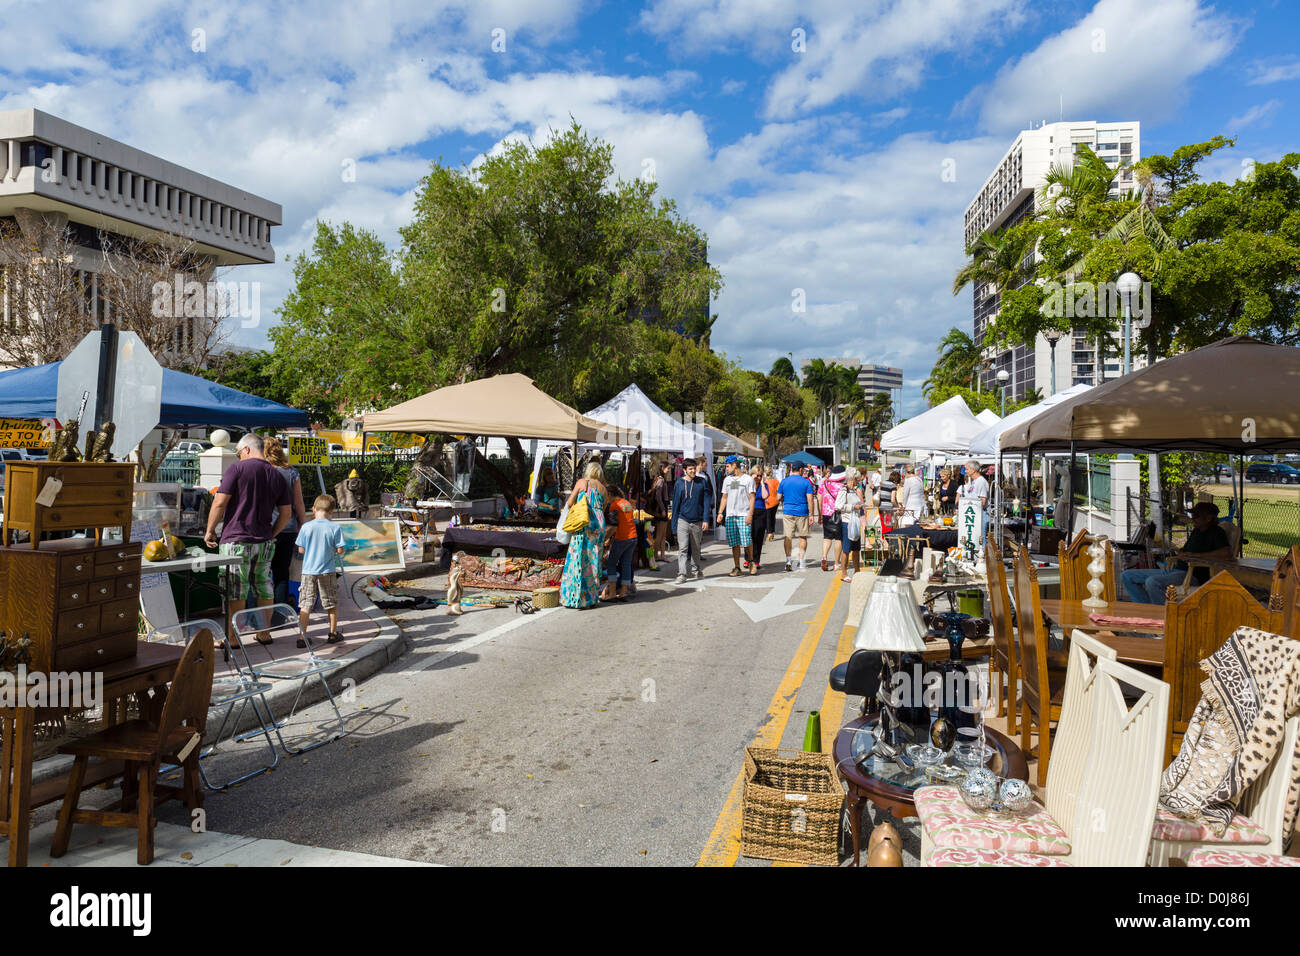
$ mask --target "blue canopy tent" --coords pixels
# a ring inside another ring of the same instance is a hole
[[[784,457],[781,461],[788,464],[797,464],[823,467],[827,464],[822,459],[805,451],[800,451]]]
[[[164,368],[159,426],[168,427],[209,426],[235,427],[247,429],[257,427],[308,427],[308,413],[192,375]],[[54,418],[60,362],[0,372],[0,417],[32,419]]]

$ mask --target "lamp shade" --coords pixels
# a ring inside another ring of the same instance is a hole
[[[925,628],[910,583],[893,576],[883,576],[875,581],[866,603],[855,639],[855,648],[868,650],[903,652],[922,652],[925,648]]]

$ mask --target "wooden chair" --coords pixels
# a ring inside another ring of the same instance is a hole
[[[1300,545],[1294,545],[1280,557],[1274,569],[1270,595],[1270,608],[1276,609],[1279,602],[1281,606],[1276,633],[1295,639],[1300,639],[1297,629],[1300,624],[1300,613],[1297,613],[1297,602],[1300,602]]]
[[[1194,560],[1188,562],[1187,572],[1184,579],[1179,587],[1180,597],[1191,593],[1197,586],[1194,580],[1194,573],[1197,568],[1203,568],[1213,571],[1208,565],[1197,565]],[[1228,538],[1231,555],[1237,555],[1239,550],[1241,538],[1241,529],[1238,524],[1226,522],[1220,522]]]
[[[1091,559],[1086,550],[1097,539],[1093,535],[1082,533],[1077,535],[1068,547],[1064,543],[1058,544],[1058,558],[1060,570],[1060,597],[1062,601],[1079,601],[1091,597],[1086,587],[1091,578],[1087,567]],[[1114,567],[1114,550],[1108,539],[1105,546],[1105,570],[1102,577],[1105,588],[1101,595],[1109,604],[1117,601],[1116,581]]]
[[[1001,675],[1001,691],[999,695],[997,716],[1002,716],[1005,710],[1009,735],[1016,735],[1018,726],[1020,668],[1005,570],[991,532],[986,536],[985,557],[987,584],[990,597],[990,617],[994,648],[991,660],[992,667]]]
[[[1051,722],[1059,719],[1061,702],[1065,681],[1065,668],[1059,661],[1060,655],[1049,655],[1049,630],[1041,608],[1041,594],[1037,578],[1037,570],[1031,563],[1028,550],[1021,546],[1017,550],[1014,575],[1015,595],[1019,642],[1019,664],[1021,671],[1021,748],[1027,755],[1030,751],[1031,730],[1037,728],[1039,740],[1037,785],[1045,787],[1049,763],[1051,742]],[[1049,660],[1049,656],[1057,657],[1056,661]]]
[[[138,718],[61,746],[59,751],[76,757],[49,854],[59,858],[67,852],[73,822],[135,828],[138,832],[137,862],[142,865],[152,862],[154,855],[155,799],[182,796],[190,811],[201,808],[202,800],[199,778],[199,752],[212,690],[214,663],[214,645],[211,632],[204,630],[193,637],[179,662],[156,725]],[[125,762],[122,800],[107,810],[79,810],[77,806],[90,757]],[[163,760],[183,767],[183,786],[179,788],[156,783]]]
[[[1163,675],[1170,688],[1170,708],[1167,752],[1169,761],[1173,759],[1200,696],[1203,679],[1200,662],[1222,646],[1237,627],[1246,626],[1273,632],[1275,618],[1273,612],[1261,604],[1228,572],[1223,571],[1180,600],[1178,587],[1171,585],[1166,592],[1165,625],[1165,657]]]

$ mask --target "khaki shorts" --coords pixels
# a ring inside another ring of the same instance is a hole
[[[782,515],[783,533],[783,538],[803,537],[807,537],[809,528],[809,520],[808,516],[800,516]]]
[[[337,585],[333,573],[324,575],[314,575],[304,574],[301,581],[299,596],[299,607],[310,611],[314,606],[318,595],[324,610],[330,610],[337,607]]]

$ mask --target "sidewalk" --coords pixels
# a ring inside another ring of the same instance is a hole
[[[155,858],[150,867],[245,866],[310,867],[323,866],[414,867],[437,865],[381,856],[300,845],[278,840],[264,839],[212,832],[195,833],[186,827],[159,821],[155,828]],[[73,826],[68,852],[57,860],[48,856],[56,821],[50,821],[31,831],[29,865],[51,867],[137,867],[137,834],[132,829],[88,826]]]
[[[347,589],[339,588],[339,629],[345,640],[333,645],[326,643],[328,624],[323,614],[309,626],[308,635],[318,658],[339,661],[343,666],[324,675],[346,718],[357,709],[343,699],[349,686],[355,686],[403,655],[410,645],[400,628],[353,584],[358,579],[350,575]],[[250,641],[247,650],[249,660],[256,666],[271,661],[306,657],[307,651],[295,649],[293,636],[279,636],[269,648]],[[285,719],[301,684],[297,680],[274,680],[264,696],[277,719]],[[37,762],[33,768],[33,782],[39,782],[66,773],[72,765],[72,757],[56,755]],[[310,678],[297,705],[298,713],[326,697],[319,678]],[[245,706],[239,722],[226,725],[223,740],[259,726],[251,707]],[[296,736],[314,733],[318,728],[286,727],[281,730],[292,747]],[[232,663],[223,662],[218,656],[214,675],[217,680],[231,673]],[[209,715],[208,734],[214,734],[220,725],[220,714],[214,711]],[[338,725],[332,719],[319,730],[331,731]],[[258,746],[258,739],[248,742],[254,747]]]

